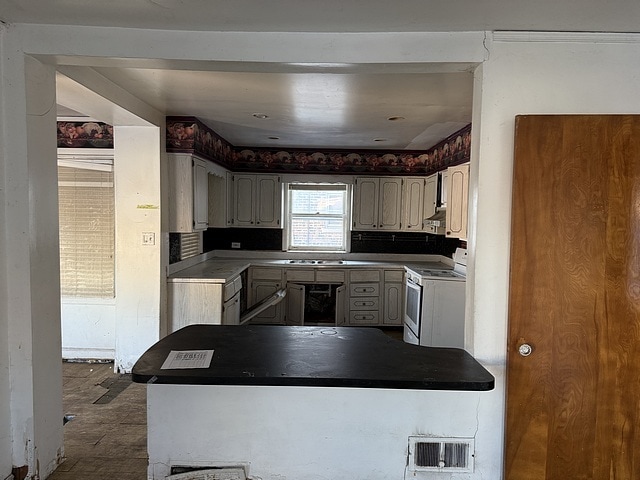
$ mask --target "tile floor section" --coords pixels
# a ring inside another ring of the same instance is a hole
[[[63,362],[63,405],[65,414],[75,416],[64,425],[66,459],[48,479],[53,480],[114,480],[145,480],[147,476],[146,413],[146,385],[131,383],[130,376],[114,374],[112,363],[77,363]]]

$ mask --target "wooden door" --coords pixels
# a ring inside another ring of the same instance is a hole
[[[640,116],[524,116],[517,117],[513,196],[508,348],[505,476],[507,480],[546,480],[589,479],[630,480],[640,478]]]

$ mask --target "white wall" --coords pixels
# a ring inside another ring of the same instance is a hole
[[[114,183],[115,189],[116,223],[116,368],[120,371],[129,371],[142,353],[160,338],[161,287],[163,283],[164,271],[161,262],[161,203],[160,180],[161,176],[160,151],[161,130],[157,127],[116,127],[114,129]],[[155,233],[156,245],[142,245],[143,232]]]
[[[58,465],[63,448],[62,415],[62,389],[60,326],[58,231],[57,226],[57,184],[48,180],[57,176],[55,129],[47,128],[55,123],[55,69],[23,56],[19,48],[20,39],[2,32],[3,41],[1,98],[2,112],[1,167],[3,171],[3,228],[0,286],[4,299],[2,315],[6,318],[0,324],[8,328],[8,376],[5,364],[0,391],[9,392],[10,417],[6,417],[6,410],[0,410],[2,425],[10,424],[11,450],[10,464],[5,464],[6,441],[2,441],[2,475],[9,475],[12,466],[29,466],[29,474],[45,477]]]
[[[197,466],[248,465],[251,478],[266,480],[291,479],[326,480],[343,479],[398,480],[405,478],[408,438],[413,435],[440,437],[476,438],[475,471],[471,474],[426,474],[415,479],[483,480],[495,478],[496,460],[484,447],[484,438],[478,430],[482,423],[496,419],[486,415],[498,396],[498,392],[467,392],[379,389],[302,387],[190,386],[161,385],[150,385],[148,392],[149,417],[157,421],[149,424],[150,479],[164,479],[174,465]]]
[[[9,197],[6,193],[8,172],[5,167],[8,151],[7,147],[0,147],[0,478],[4,478],[11,470],[12,462],[11,419],[10,404],[11,400],[10,377],[9,337],[8,300],[8,248],[8,224],[5,212],[5,206]],[[8,67],[4,62],[0,62],[0,98],[2,98],[7,88],[5,81],[6,77],[2,72]],[[5,27],[0,26],[0,57],[8,57],[5,48]],[[5,123],[10,119],[0,110],[0,132],[6,130]],[[0,133],[1,144],[5,143],[5,137]]]
[[[115,356],[116,334],[116,299],[72,299],[63,297],[61,301],[62,333],[62,359],[100,359],[113,360]]]

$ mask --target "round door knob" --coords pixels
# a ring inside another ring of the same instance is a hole
[[[526,357],[530,355],[532,353],[533,349],[530,345],[525,343],[526,344],[522,344],[518,347],[518,351],[521,356]]]

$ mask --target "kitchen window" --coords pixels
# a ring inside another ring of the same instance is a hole
[[[288,185],[287,192],[287,221],[285,231],[287,241],[286,250],[291,251],[309,251],[342,252],[347,251],[347,235],[349,223],[349,186],[345,184],[321,184],[293,183]]]

